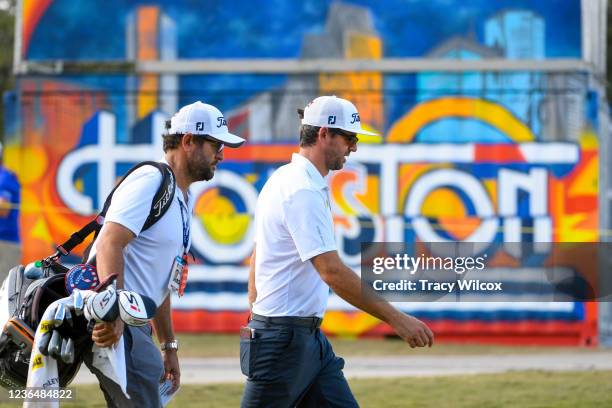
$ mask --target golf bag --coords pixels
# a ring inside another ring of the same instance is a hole
[[[0,289],[0,365],[0,386],[8,389],[26,387],[30,358],[35,332],[47,307],[56,300],[69,296],[69,286],[65,275],[69,269],[60,263],[61,257],[66,256],[93,232],[95,240],[104,222],[104,217],[110,205],[113,193],[121,182],[136,169],[144,165],[152,165],[162,173],[162,182],[155,195],[143,230],[148,229],[165,214],[172,202],[176,186],[174,174],[168,165],[157,162],[142,162],[133,167],[121,180],[106,199],[103,209],[96,218],[75,233],[63,244],[57,246],[54,254],[42,261],[42,278],[30,279],[25,275],[24,265],[13,266]],[[58,369],[61,387],[68,386],[78,371],[84,354],[92,345],[86,319],[82,316],[74,316],[72,326],[62,325],[57,329],[63,337],[73,338],[75,348],[75,356],[74,363],[68,364],[58,360]],[[111,283],[112,278],[97,285],[93,290],[102,290]],[[84,261],[86,262],[91,245],[85,250]]]

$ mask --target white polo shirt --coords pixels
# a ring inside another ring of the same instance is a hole
[[[283,166],[274,172],[263,188],[258,199],[255,219],[256,225],[256,250],[255,283],[257,291],[257,297],[253,307],[253,313],[265,316],[297,316],[304,317],[315,316],[322,317],[327,304],[329,290],[310,260],[314,256],[337,249],[334,236],[333,223],[329,198],[329,188],[324,178],[308,159],[298,154],[293,154],[291,163]]]
[[[124,272],[124,288],[151,297],[158,307],[169,293],[168,285],[172,265],[175,257],[183,254],[183,220],[191,226],[192,201],[189,196],[186,204],[182,192],[177,185],[172,203],[162,218],[145,231],[141,231],[149,212],[153,198],[161,183],[162,175],[154,166],[143,166],[132,173],[116,190],[106,215],[103,231],[109,221],[117,223],[131,230],[136,237],[126,247],[123,252],[125,265]],[[90,257],[96,253],[96,247],[94,243]],[[181,217],[181,205],[183,214]]]

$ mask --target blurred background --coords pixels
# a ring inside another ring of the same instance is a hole
[[[1,126],[4,166],[18,176],[21,199],[5,204],[5,219],[18,216],[19,233],[2,238],[20,245],[22,264],[45,257],[96,214],[118,177],[138,161],[161,158],[162,123],[181,106],[199,100],[218,106],[225,113],[230,130],[249,140],[243,149],[225,149],[225,159],[213,180],[192,187],[196,199],[192,251],[195,258],[185,296],[173,299],[175,330],[194,333],[234,333],[247,318],[247,263],[252,250],[254,209],[258,193],[273,170],[289,161],[297,147],[299,123],[296,112],[316,96],[334,94],[355,102],[364,125],[382,135],[362,138],[353,160],[329,178],[339,250],[346,263],[359,272],[361,242],[370,241],[579,242],[609,241],[612,224],[612,190],[606,60],[608,2],[604,0],[384,0],[223,1],[155,0],[143,1],[1,0],[0,5],[0,56]],[[590,346],[612,344],[612,307],[606,302],[516,302],[490,303],[400,303],[397,307],[429,322],[439,342]],[[326,333],[346,337],[380,337],[393,334],[390,328],[332,295],[324,324]],[[518,269],[525,267],[519,261],[509,264]]]

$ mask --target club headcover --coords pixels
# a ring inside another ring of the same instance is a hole
[[[86,305],[84,309],[86,319],[91,321],[92,319],[96,321],[110,322],[115,321],[119,314],[117,293],[112,284],[109,288],[92,296],[85,297],[85,301]]]
[[[121,318],[127,325],[134,326],[142,326],[148,323],[148,321],[154,317],[157,309],[155,302],[149,297],[130,291],[121,290],[123,291],[119,291],[119,313]]]
[[[68,295],[72,293],[74,289],[87,290],[92,290],[100,285],[100,280],[95,266],[87,264],[77,264],[68,271],[65,276],[65,285]]]

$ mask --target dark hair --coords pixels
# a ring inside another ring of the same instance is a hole
[[[162,135],[163,143],[163,151],[166,152],[170,150],[176,149],[180,144],[183,136],[183,134],[172,134],[166,133]],[[205,138],[201,137],[194,137],[193,139],[196,143],[200,145],[204,143]],[[171,121],[167,120],[165,123],[165,127],[167,131],[171,128]]]
[[[308,125],[302,125],[300,129],[300,147],[306,147],[315,145],[317,140],[319,131],[321,128],[316,126]]]

